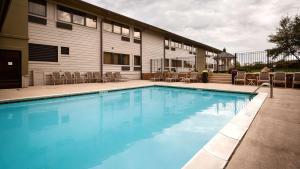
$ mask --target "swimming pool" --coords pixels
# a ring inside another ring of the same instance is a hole
[[[0,104],[0,168],[10,169],[14,168],[43,169],[64,169],[68,168],[77,169],[93,168],[106,169],[169,169],[180,168],[220,130],[238,112],[247,104],[249,96],[248,94],[178,88],[153,86],[140,88],[75,96],[5,104]]]

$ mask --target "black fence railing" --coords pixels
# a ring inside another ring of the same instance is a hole
[[[252,52],[236,53],[233,55],[228,55],[228,57],[210,56],[206,57],[206,68],[214,72],[230,72],[231,69],[236,69],[245,71],[250,72],[258,72],[265,67],[266,67],[270,68],[275,70],[273,71],[295,72],[300,72],[300,63],[298,59],[294,56],[289,56],[285,57],[284,55],[281,55],[275,58],[268,56],[268,55],[267,51],[259,51],[255,52]]]
[[[255,52],[237,53],[236,52],[235,57],[236,57],[234,61],[235,63],[235,67],[239,70],[244,70],[248,72],[259,72],[262,68],[267,67],[268,67],[275,70],[273,71],[278,71],[293,72],[300,71],[300,63],[295,56],[288,56],[280,55],[275,58],[268,56],[268,52],[266,51],[259,51]]]

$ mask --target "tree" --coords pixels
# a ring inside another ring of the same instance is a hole
[[[300,16],[296,15],[294,18],[288,17],[290,16],[283,17],[280,21],[279,28],[275,29],[277,30],[275,35],[269,35],[269,42],[277,44],[276,45],[276,47],[266,50],[268,51],[268,55],[274,59],[278,57],[281,53],[284,57],[290,56],[292,55],[296,57],[299,62],[300,62],[299,54],[297,53],[300,49]]]

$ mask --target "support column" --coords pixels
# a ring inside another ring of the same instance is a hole
[[[196,60],[196,64],[195,62],[196,66],[196,70],[199,72],[201,72],[205,69],[206,61],[205,54],[205,50],[198,48],[197,47]]]

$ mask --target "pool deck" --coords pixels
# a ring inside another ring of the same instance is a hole
[[[300,89],[294,89],[274,88],[274,99],[267,98],[238,147],[230,159],[225,169],[270,169],[283,169],[287,168],[292,169],[300,168],[300,99]],[[38,97],[42,97],[52,95],[62,95],[70,93],[77,93],[126,88],[145,86],[157,84],[158,85],[167,85],[183,87],[190,87],[221,90],[237,91],[250,92],[255,90],[256,86],[249,86],[224,84],[204,83],[190,83],[192,84],[178,82],[174,83],[144,81],[140,80],[116,83],[101,83],[79,84],[68,85],[46,86],[37,86],[20,89],[0,89],[0,101],[6,100],[27,98]],[[268,92],[268,88],[261,88],[260,92]]]

